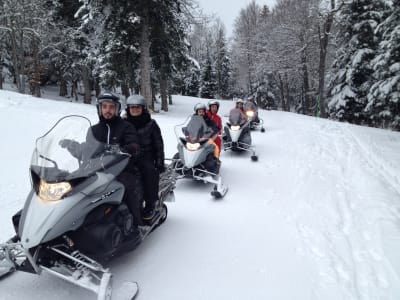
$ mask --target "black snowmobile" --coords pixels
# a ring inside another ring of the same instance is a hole
[[[257,105],[254,102],[250,101],[246,101],[243,107],[245,111],[247,117],[249,121],[249,126],[251,130],[260,130],[261,132],[265,132],[264,123],[263,119],[259,117]]]
[[[53,128],[43,136],[37,139],[30,166],[32,189],[21,212],[16,214],[12,219],[17,234],[6,243],[0,245],[0,277],[16,270],[39,274],[46,272],[94,292],[99,300],[112,299],[112,273],[103,265],[116,256],[135,249],[154,229],[167,219],[167,207],[163,202],[173,200],[176,174],[170,166],[161,174],[160,187],[160,199],[156,205],[156,215],[143,226],[134,226],[133,217],[123,199],[125,188],[116,178],[126,167],[130,158],[129,154],[125,153],[117,146],[106,145],[96,141],[92,134],[88,147],[86,132],[90,136],[90,121],[83,116],[68,116],[59,120]],[[60,140],[71,139],[82,145],[79,159],[71,152],[60,146]],[[136,282],[127,282],[123,287],[134,297],[138,288]]]

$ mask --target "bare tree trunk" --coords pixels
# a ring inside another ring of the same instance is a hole
[[[121,85],[121,91],[123,95],[127,98],[131,95],[130,94],[129,88],[127,84],[128,83],[122,82]]]
[[[335,6],[335,0],[331,0],[330,3],[331,7],[331,11],[329,12],[325,21],[323,24],[323,32],[321,32],[320,26],[318,29],[319,33],[320,49],[320,55],[318,72],[319,74],[318,93],[318,97],[319,105],[315,106],[320,108],[320,115],[322,118],[326,118],[326,110],[324,90],[325,90],[325,76],[326,62],[327,48],[330,34],[333,22],[334,13],[338,10],[334,10]]]
[[[167,85],[167,80],[165,75],[161,73],[160,78],[160,85],[161,103],[161,109],[166,112],[168,111],[168,104]]]
[[[17,86],[17,89],[19,93],[23,93],[25,92],[22,85],[21,78],[22,77],[21,66],[23,62],[19,60],[19,52],[17,44],[17,40],[16,33],[14,29],[11,29],[10,33],[11,51],[12,62],[14,69],[15,82]]]
[[[304,100],[303,113],[307,115],[311,114],[310,113],[310,104],[309,81],[308,74],[307,59],[306,54],[304,49],[302,53],[301,59],[302,61],[303,81],[304,96]]]
[[[150,110],[154,109],[152,101],[151,78],[151,73],[150,75],[151,69],[150,49],[148,18],[148,13],[146,12],[143,20],[141,36],[140,45],[140,57],[141,89],[141,93],[145,98],[147,103]]]
[[[40,85],[41,81],[41,76],[42,72],[40,64],[39,55],[38,42],[34,37],[31,44],[32,46],[32,51],[33,61],[30,69],[31,71],[31,77],[29,81],[31,92],[32,95],[36,97],[41,97]]]
[[[68,92],[67,87],[67,82],[64,77],[61,77],[60,81],[60,85],[59,96],[63,97],[67,96]]]
[[[82,79],[84,90],[84,97],[83,102],[87,104],[91,104],[91,86],[90,81],[89,68],[86,66],[82,65],[81,67],[82,71]]]
[[[290,111],[290,99],[289,86],[289,82],[287,73],[285,73],[284,85],[285,101],[285,111]]]
[[[281,74],[278,73],[278,79],[280,91],[281,100],[282,106],[282,110],[285,111],[289,111],[288,104],[289,100],[288,99],[289,95],[288,90],[288,86],[286,80],[287,82],[287,74],[284,74],[284,78],[282,78]]]
[[[3,88],[3,80],[4,82],[3,73],[3,67],[1,63],[2,61],[0,58],[0,90],[4,89]]]

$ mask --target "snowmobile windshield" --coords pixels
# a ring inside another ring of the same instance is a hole
[[[36,140],[36,146],[33,152],[31,162],[31,171],[45,181],[51,183],[65,181],[70,181],[77,178],[88,177],[98,172],[106,172],[110,169],[110,173],[120,173],[127,164],[131,155],[121,152],[118,146],[107,145],[95,139],[92,133],[90,120],[82,116],[68,116],[61,119],[44,135]],[[118,165],[118,168],[111,168],[111,167]]]
[[[244,107],[245,110],[250,110],[257,111],[257,106],[255,105],[256,104],[250,101],[246,101],[248,102],[245,102]]]
[[[184,135],[186,140],[193,143],[198,142],[205,140],[206,140],[211,137],[212,133],[212,131],[207,125],[204,120],[202,116],[193,115],[188,122],[187,125],[182,128],[182,131]]]

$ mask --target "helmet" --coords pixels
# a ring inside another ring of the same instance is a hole
[[[243,100],[239,98],[239,99],[236,100],[236,104],[240,103],[244,104],[244,101]]]
[[[208,102],[208,106],[210,109],[211,105],[216,105],[219,110],[220,103],[216,100],[211,100]]]
[[[111,92],[106,92],[104,93],[103,93],[98,96],[96,101],[97,101],[96,107],[97,107],[98,114],[100,117],[101,113],[100,104],[104,102],[112,102],[116,104],[116,115],[120,115],[121,107],[121,105],[119,97],[115,94]]]
[[[207,109],[205,104],[201,103],[197,103],[194,107],[194,111],[196,114],[199,109],[203,109],[205,112],[206,110]]]
[[[133,94],[127,98],[126,104],[126,108],[129,109],[130,106],[139,105],[143,107],[143,109],[147,109],[147,104],[145,98],[141,95],[137,94]]]

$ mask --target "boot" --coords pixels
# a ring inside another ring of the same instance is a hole
[[[148,203],[150,202],[147,202],[143,212],[143,220],[147,220],[146,221],[153,219],[155,215],[155,207],[154,202]]]

